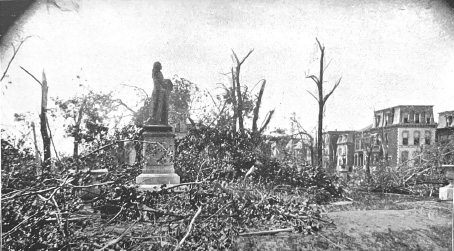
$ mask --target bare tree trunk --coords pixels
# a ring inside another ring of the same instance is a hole
[[[44,170],[50,170],[51,162],[51,143],[49,135],[47,129],[47,118],[46,114],[47,110],[47,105],[48,87],[45,73],[43,70],[42,79],[42,99],[41,106],[40,125],[40,129],[43,141],[44,156],[43,167]]]
[[[38,165],[39,165],[43,164],[41,163],[41,159],[39,150],[37,140],[35,126],[34,122],[31,123],[31,124],[33,136],[35,151],[35,160]]]
[[[258,129],[257,124],[258,119],[259,115],[260,105],[261,107],[261,102],[265,87],[266,83],[266,80],[263,80],[263,81],[257,100],[256,105],[254,109],[254,112],[252,130],[255,134],[256,133]]]
[[[79,143],[80,125],[81,125],[83,114],[85,108],[86,102],[86,100],[85,99],[80,109],[79,110],[78,115],[75,126],[76,133],[74,138],[73,153],[73,158],[77,158],[79,154],[78,155]]]
[[[236,68],[234,76],[234,84],[236,88],[237,96],[237,106],[238,104],[237,111],[237,115],[239,124],[239,128],[240,132],[244,132],[243,112],[244,108],[243,107],[243,100],[241,90],[240,78],[241,66],[253,51],[252,49],[240,62],[235,52],[232,49],[232,52],[236,60]]]
[[[244,131],[243,112],[243,101],[241,92],[241,88],[239,80],[239,78],[241,67],[240,65],[237,65],[235,75],[235,81],[237,96],[237,110],[238,124],[240,132],[242,132]]]
[[[236,125],[238,116],[237,115],[237,105],[236,92],[235,75],[233,68],[232,66],[231,70],[232,84],[232,90],[233,108],[233,131],[236,132]]]
[[[318,166],[322,166],[323,156],[323,141],[322,137],[323,129],[323,120],[324,106],[326,102],[330,96],[339,85],[341,80],[341,77],[328,94],[324,95],[323,92],[323,83],[324,71],[327,69],[324,66],[325,47],[321,45],[318,39],[316,38],[317,43],[321,52],[320,61],[319,77],[312,75],[305,77],[312,79],[316,83],[318,90],[318,98],[313,94],[309,92],[317,101],[319,105],[318,123],[317,142],[317,154]]]

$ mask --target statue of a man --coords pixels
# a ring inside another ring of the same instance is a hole
[[[154,87],[152,94],[151,101],[151,113],[150,111],[151,116],[146,123],[156,125],[168,125],[168,120],[169,98],[170,92],[172,91],[173,87],[171,80],[163,78],[161,71],[162,67],[160,62],[155,62],[153,66],[152,74]]]

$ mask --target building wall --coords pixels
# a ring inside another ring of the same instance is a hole
[[[435,144],[436,131],[434,127],[418,127],[414,128],[408,127],[401,127],[397,129],[398,140],[397,163],[399,165],[402,161],[402,151],[408,151],[408,159],[412,159],[417,152],[421,151],[421,147],[425,145],[425,133],[426,131],[430,132],[430,145]],[[416,130],[420,132],[420,140],[419,145],[414,145],[415,134]],[[408,145],[403,145],[403,132],[405,131],[409,133],[408,141]],[[413,163],[409,162],[409,166]]]

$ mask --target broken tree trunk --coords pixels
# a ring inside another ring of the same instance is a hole
[[[262,80],[262,85],[259,93],[258,96],[255,108],[254,109],[254,113],[252,129],[253,132],[256,133],[258,129],[257,124],[258,119],[259,115],[259,112],[261,104],[262,98],[264,91],[266,83],[266,80]]]
[[[35,125],[33,121],[31,124],[33,136],[35,152],[35,158],[36,164],[41,165],[41,159],[39,150],[37,141]]]
[[[43,166],[43,170],[50,170],[51,160],[51,143],[48,131],[47,130],[47,115],[46,117],[47,107],[48,87],[45,73],[43,70],[42,79],[42,99],[41,104],[40,125],[40,129],[43,141],[44,157]]]

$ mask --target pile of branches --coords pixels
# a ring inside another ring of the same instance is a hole
[[[308,234],[321,230],[321,208],[306,194],[287,195],[273,191],[268,187],[258,186],[249,181],[239,182],[229,182],[203,181],[184,184],[187,189],[183,192],[174,192],[176,187],[163,187],[160,191],[150,192],[142,192],[132,183],[99,180],[99,185],[82,185],[87,174],[79,172],[62,177],[57,177],[47,174],[38,177],[32,172],[15,172],[6,177],[9,184],[2,184],[2,239],[4,248],[14,250],[112,250],[135,249],[140,250],[183,249],[229,249],[235,244],[234,240],[239,235],[262,234],[259,230],[292,231]],[[94,193],[89,202],[95,210],[94,214],[85,212],[83,195],[88,192]]]
[[[313,195],[317,203],[327,202],[333,198],[342,196],[342,189],[338,177],[330,175],[322,168],[309,166],[297,166],[291,158],[279,160],[270,157],[270,147],[263,136],[246,130],[241,133],[229,129],[207,128],[192,129],[189,134],[178,143],[175,165],[176,172],[180,175],[183,182],[189,182],[201,180],[234,181],[242,180],[246,177],[258,184],[271,184],[275,186],[288,187],[290,191],[300,190]]]
[[[443,164],[454,164],[454,142],[446,142],[444,143],[439,143],[426,147],[419,152],[411,159],[402,163],[395,167],[391,167],[384,161],[379,162],[372,174],[370,178],[367,178],[365,171],[361,169],[356,171],[353,175],[348,185],[353,186],[358,186],[373,192],[380,192],[419,195],[424,196],[438,196],[438,191],[440,187],[445,186],[449,183],[442,167]]]
[[[47,172],[37,174],[32,162],[23,163],[23,156],[15,155],[8,160],[14,169],[2,173],[2,240],[4,248],[14,250],[149,250],[234,249],[236,237],[244,235],[263,234],[282,232],[298,232],[302,234],[310,234],[320,230],[324,224],[330,224],[321,218],[320,202],[329,200],[332,196],[341,193],[341,189],[322,170],[315,168],[300,169],[268,158],[261,154],[262,141],[259,136],[247,132],[240,134],[212,129],[191,132],[190,137],[179,142],[176,168],[185,183],[175,187],[164,187],[159,191],[140,192],[134,181],[142,165],[138,162],[133,166],[125,165],[121,168],[111,168],[116,163],[104,146],[93,150],[78,161],[58,163],[62,169],[55,173]],[[90,166],[108,168],[110,172],[94,180],[89,171],[80,171],[79,161],[91,161]],[[119,140],[108,143],[114,146]]]

